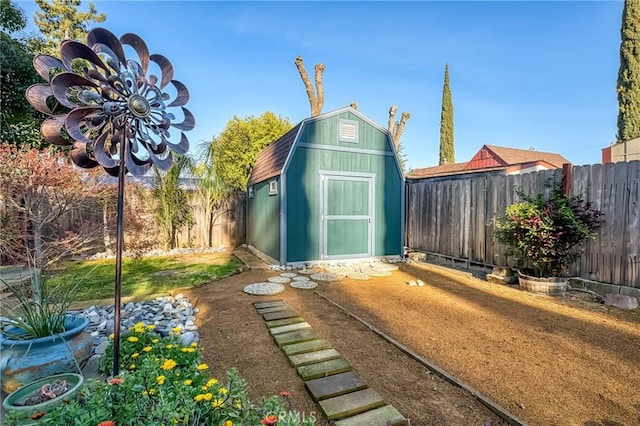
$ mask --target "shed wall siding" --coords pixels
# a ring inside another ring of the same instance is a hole
[[[303,129],[299,142],[307,144],[348,146],[357,149],[366,149],[382,152],[378,154],[371,154],[318,149],[309,147],[297,147],[286,172],[287,198],[286,210],[287,220],[287,262],[295,262],[320,259],[320,171],[367,173],[375,174],[374,238],[374,256],[402,255],[402,194],[403,182],[393,155],[384,155],[383,152],[394,153],[385,134],[349,112],[336,116],[310,123]],[[338,118],[346,118],[360,121],[358,144],[338,142]]]
[[[322,120],[306,123],[298,140],[299,143],[309,143],[338,146],[347,148],[375,150],[387,152],[391,153],[392,151],[385,134],[362,120],[357,116],[349,111],[336,116],[330,117]],[[357,143],[349,142],[339,142],[338,137],[338,131],[339,119],[346,119],[360,122],[359,131],[359,140]]]
[[[248,198],[248,229],[247,242],[252,246],[276,260],[280,260],[280,197],[281,191],[279,179],[277,179],[278,183],[278,195],[269,195],[269,182],[274,179],[271,179],[254,185],[254,194],[253,198]]]

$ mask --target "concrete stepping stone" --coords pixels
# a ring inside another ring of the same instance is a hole
[[[253,304],[256,309],[260,309],[279,306],[284,306],[288,305],[284,301],[280,300],[276,300],[274,301],[254,302]]]
[[[308,281],[311,279],[307,276],[296,276],[291,278],[293,279],[291,280],[296,281]]]
[[[345,275],[340,275],[332,273],[318,273],[311,275],[310,278],[315,281],[325,281],[329,282],[334,281],[338,281],[345,277],[343,276]]]
[[[279,347],[287,345],[311,340],[314,340],[318,338],[317,334],[313,330],[309,329],[310,330],[303,330],[280,334],[273,337]]]
[[[321,400],[342,395],[348,393],[364,389],[367,387],[366,383],[353,371],[337,374],[322,378],[306,381],[305,386],[315,401]]]
[[[351,279],[358,280],[368,280],[372,278],[368,275],[364,273],[358,272],[353,272],[347,275],[347,277]]]
[[[318,272],[314,269],[302,269],[298,270],[298,273],[304,275],[311,275],[316,273]]]
[[[288,310],[290,311],[282,311],[267,313],[262,315],[265,321],[269,321],[276,320],[298,317],[299,315],[298,313],[292,310]]]
[[[303,366],[296,368],[303,381],[315,379],[345,372],[353,370],[351,366],[347,361],[341,358],[331,360]]]
[[[289,284],[292,288],[301,289],[313,289],[317,287],[319,285],[315,282],[311,281],[295,281]]]
[[[396,408],[390,405],[385,405],[385,406],[374,409],[355,416],[344,419],[336,422],[334,426],[392,426],[409,425],[409,423]]]
[[[318,403],[328,420],[334,420],[356,415],[382,406],[386,405],[382,397],[373,389],[369,388],[324,400]]]
[[[306,329],[310,329],[312,327],[306,322],[297,323],[270,328],[269,330],[272,335],[276,335],[289,332],[298,331]]]
[[[314,340],[288,345],[282,347],[283,352],[288,356],[294,355],[326,349],[331,347],[330,343],[324,339],[318,339]]]
[[[295,273],[289,272],[285,272],[280,274],[281,277],[290,278],[296,277],[298,275]]]
[[[277,306],[264,308],[258,309],[258,313],[262,315],[267,313],[274,312],[286,311],[290,311],[291,309],[292,308],[287,305],[280,305],[282,306]]]
[[[245,286],[243,290],[245,293],[253,295],[272,295],[280,293],[284,291],[285,287],[281,284],[270,282],[259,282],[261,283],[256,283]]]
[[[292,280],[290,278],[279,276],[275,276],[277,277],[271,277],[267,279],[268,282],[275,283],[280,283],[280,284],[284,283],[288,283]]]
[[[339,352],[332,348],[322,350],[289,356],[290,361],[294,367],[297,367],[340,358]]]
[[[266,321],[266,324],[268,328],[273,328],[296,323],[305,322],[303,318],[302,317],[296,316],[296,317],[274,320],[270,321]]]

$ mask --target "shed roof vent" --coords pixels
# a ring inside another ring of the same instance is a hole
[[[339,141],[344,142],[353,142],[358,143],[358,121],[350,120],[340,119],[339,128]]]

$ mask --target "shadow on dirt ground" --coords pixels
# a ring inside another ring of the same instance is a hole
[[[532,425],[578,425],[637,424],[640,395],[637,391],[640,380],[640,314],[636,311],[624,311],[581,300],[562,299],[533,295],[519,290],[456,274],[404,263],[392,276],[359,281],[346,278],[338,282],[320,284],[316,291],[356,314]],[[308,415],[322,417],[293,368],[270,336],[262,319],[251,305],[254,301],[282,299],[298,311],[314,329],[348,360],[361,377],[416,425],[496,425],[504,423],[469,394],[434,375],[423,366],[310,290],[290,288],[275,296],[250,296],[241,292],[245,285],[262,281],[279,273],[266,269],[255,269],[247,272],[188,291],[190,298],[200,309],[198,323],[206,359],[218,376],[235,365],[250,384],[250,396],[277,394],[284,389],[291,392],[294,408]],[[423,279],[426,287],[410,287],[406,283],[413,279]],[[327,424],[323,418],[318,424]]]

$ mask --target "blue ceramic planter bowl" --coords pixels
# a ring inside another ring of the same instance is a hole
[[[34,339],[19,340],[8,338],[0,333],[0,345],[2,351],[0,355],[0,377],[4,391],[10,393],[27,384],[44,377],[66,372],[79,372],[77,366],[83,364],[90,355],[93,347],[93,339],[89,334],[83,332],[89,323],[87,318],[69,315],[65,319],[65,332],[50,336]],[[20,331],[15,329],[11,332]]]

